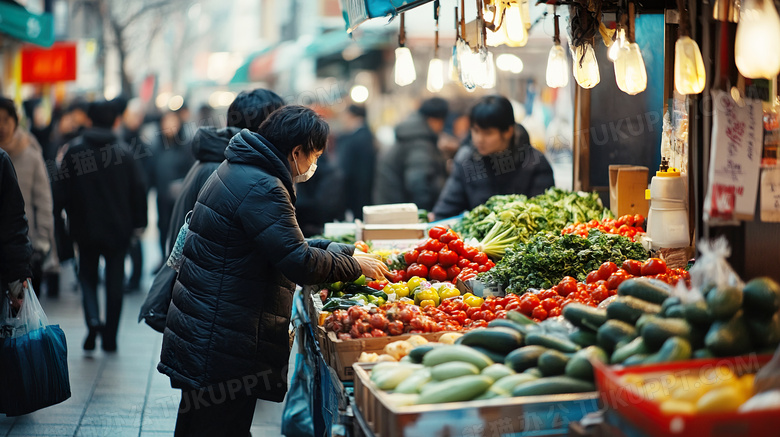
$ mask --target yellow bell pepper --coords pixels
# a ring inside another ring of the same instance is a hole
[[[484,299],[480,297],[472,295],[473,296],[466,297],[463,301],[470,307],[479,307],[484,303]]]
[[[423,300],[431,300],[434,302],[435,306],[439,306],[440,299],[435,289],[429,288],[427,289],[419,289],[414,295],[416,304],[420,305]]]
[[[441,299],[446,299],[448,298],[460,296],[460,292],[457,288],[451,287],[441,287],[439,290],[439,295]]]
[[[423,308],[429,306],[435,306],[435,304],[433,300],[427,299],[420,302],[420,307]]]
[[[394,284],[393,289],[393,291],[399,299],[404,297],[408,297],[410,293],[410,290],[408,286],[402,283],[397,283],[399,284]]]
[[[422,278],[415,276],[413,277],[407,281],[407,285],[408,289],[412,292],[420,286],[420,284],[426,281],[425,278]]]

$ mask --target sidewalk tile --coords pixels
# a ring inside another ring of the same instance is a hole
[[[8,434],[9,437],[34,436],[54,436],[61,437],[74,435],[77,428],[76,424],[69,425],[65,424],[46,424],[24,423],[17,423]]]

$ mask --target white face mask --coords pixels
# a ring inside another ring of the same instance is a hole
[[[297,160],[293,157],[296,169],[300,174],[294,177],[294,183],[302,183],[307,181],[313,176],[316,171],[317,167],[316,161],[310,165],[306,172],[301,173],[298,167]]]

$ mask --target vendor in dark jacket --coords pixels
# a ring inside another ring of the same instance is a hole
[[[0,149],[0,285],[3,296],[7,292],[12,305],[16,309],[20,308],[26,282],[32,275],[31,269],[32,245],[28,237],[28,226],[25,214],[25,204],[10,157],[6,152]],[[0,115],[0,140],[6,135],[7,125],[11,122]]]
[[[554,186],[553,172],[549,163],[542,153],[531,146],[528,132],[520,125],[515,123],[511,102],[505,97],[496,95],[482,98],[472,109],[470,114],[471,132],[471,140],[458,151],[454,159],[454,167],[433,210],[437,220],[455,216],[484,203],[493,195],[522,194],[530,197],[541,194],[548,188]]]
[[[171,378],[172,386],[183,389],[175,436],[248,436],[257,398],[281,403],[287,390],[286,372],[290,349],[288,329],[295,285],[354,280],[362,274],[380,279],[387,270],[381,262],[364,257],[352,258],[353,247],[322,240],[306,241],[297,225],[294,205],[296,197],[294,184],[307,181],[316,169],[316,161],[325,149],[329,126],[314,111],[300,106],[286,106],[271,114],[255,133],[245,129],[232,139],[225,153],[226,159],[209,178],[198,196],[183,249],[183,259],[168,314],[158,370]]]
[[[169,226],[164,257],[168,257],[174,245],[180,229],[187,215],[195,205],[198,194],[207,180],[225,158],[225,151],[232,137],[243,129],[256,130],[270,114],[284,105],[282,98],[272,91],[261,89],[256,89],[249,92],[241,92],[228,108],[226,128],[202,127],[196,132],[192,142],[192,152],[196,160],[186,176],[182,185],[182,191],[174,206]],[[146,319],[146,323],[159,332],[164,332],[166,316],[176,275],[176,271],[164,263],[155,277],[146,300],[141,309],[139,320]]]

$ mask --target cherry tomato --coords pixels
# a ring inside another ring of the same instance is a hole
[[[429,270],[429,276],[431,280],[440,281],[446,281],[448,278],[447,271],[440,265],[436,264],[431,266]]]
[[[627,260],[622,263],[622,269],[634,276],[642,276],[641,270],[642,266],[642,262],[635,260]]]
[[[470,262],[469,267],[470,268],[476,272],[480,266],[479,265],[479,264],[474,262]]]
[[[461,270],[458,266],[454,265],[453,265],[446,269],[447,274],[447,278],[448,280],[452,280],[454,279],[460,274]]]
[[[577,283],[573,281],[562,282],[560,285],[559,283],[558,294],[561,296],[565,297],[572,293],[577,292]]]
[[[555,307],[549,311],[548,317],[556,317],[561,316],[562,312],[562,307]]]
[[[419,251],[415,249],[404,253],[404,260],[406,263],[406,265],[410,265],[416,262],[419,256]]]
[[[641,276],[647,276],[661,274],[666,273],[667,267],[666,263],[662,260],[657,258],[651,258],[643,262],[641,266]]]
[[[477,267],[477,271],[480,273],[483,273],[488,271],[490,269],[485,265],[480,265]]]
[[[440,236],[439,239],[442,243],[447,244],[453,241],[460,239],[458,235],[454,230],[450,229],[448,231]]]
[[[406,272],[408,277],[417,276],[421,278],[428,278],[428,267],[422,264],[414,263],[408,267]]]
[[[495,263],[493,261],[489,260],[484,264],[489,268],[487,269],[493,269],[491,268],[495,267]]]
[[[537,307],[533,310],[532,315],[533,317],[540,320],[544,320],[548,317],[548,313],[545,309],[540,306],[538,307]]]
[[[633,227],[635,222],[634,217],[633,215],[626,215],[622,217],[621,217],[624,221],[625,224],[631,227]]]
[[[455,265],[458,261],[458,254],[451,250],[445,245],[439,252],[438,257],[438,261],[442,266],[446,268]]]
[[[607,290],[616,290],[622,282],[628,279],[625,272],[618,271],[614,273],[607,279],[606,286]]]
[[[445,227],[441,226],[433,226],[428,232],[429,237],[433,239],[437,239],[437,240],[449,230]]]
[[[634,226],[639,227],[640,227],[644,224],[645,220],[644,216],[643,216],[640,214],[636,214],[634,217]]]
[[[551,298],[546,298],[548,299],[544,299],[541,303],[542,308],[544,308],[549,313],[553,308],[557,308],[559,306],[557,301]]]
[[[538,298],[532,294],[526,294],[521,298],[520,305],[520,311],[527,316],[531,316],[534,309],[539,306],[540,303]]]
[[[455,252],[460,256],[464,256],[465,252],[465,244],[462,239],[458,239],[450,242],[448,244],[449,249]]]
[[[426,245],[427,250],[429,250],[438,253],[445,245],[445,244],[438,240],[433,239],[429,239]]]
[[[609,261],[604,263],[599,267],[598,272],[598,279],[606,280],[610,275],[618,270],[618,266],[614,263]]]
[[[488,260],[488,256],[484,253],[483,252],[479,252],[473,257],[473,261],[481,265],[485,265],[486,264]]]
[[[514,301],[509,303],[505,306],[505,310],[507,311],[516,310],[514,311],[519,311],[520,309],[520,302],[518,302]]]
[[[479,252],[476,248],[467,246],[464,246],[464,253],[461,255],[473,262],[474,258]]]
[[[598,280],[600,279],[598,274],[598,270],[590,272],[587,276],[586,281],[587,284],[595,283]]]
[[[597,303],[601,302],[608,297],[609,297],[609,292],[605,286],[604,285],[600,285],[592,292],[591,293],[591,299]]]
[[[421,252],[418,258],[418,263],[422,264],[430,268],[432,266],[438,262],[438,253],[430,250],[426,250]]]
[[[551,289],[547,290],[544,290],[539,293],[538,298],[541,300],[551,298],[557,295],[557,293]]]
[[[457,266],[461,268],[461,269],[469,267],[470,263],[471,263],[468,259],[464,258],[460,258],[457,262]]]

